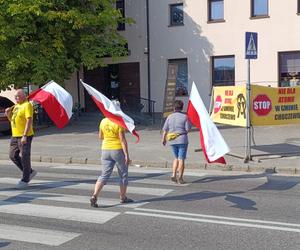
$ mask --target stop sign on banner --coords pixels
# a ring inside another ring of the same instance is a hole
[[[214,108],[214,113],[218,113],[220,110],[222,106],[222,98],[219,94],[216,98]]]
[[[259,116],[265,116],[269,114],[269,113],[272,109],[272,103],[270,99],[267,95],[263,94],[259,95],[257,95],[253,101],[253,111]]]

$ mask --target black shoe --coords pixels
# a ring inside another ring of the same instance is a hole
[[[91,206],[97,208],[98,206],[97,202],[97,198],[94,196],[92,196],[90,200],[90,202]]]
[[[135,201],[127,197],[126,197],[119,202],[123,204],[126,203],[130,203]]]

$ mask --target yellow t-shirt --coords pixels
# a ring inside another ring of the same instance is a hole
[[[24,135],[25,125],[26,127],[26,122],[28,118],[33,117],[33,107],[31,103],[27,101],[26,101],[21,104],[16,104],[13,109],[12,114],[11,122],[12,134],[13,137],[21,137]],[[28,136],[30,136],[34,134],[32,124],[27,135]]]
[[[122,149],[121,140],[120,142],[119,136],[119,132],[123,132],[126,130],[125,129],[115,123],[111,121],[107,118],[105,118],[100,122],[99,129],[100,131],[101,129],[104,138],[102,144],[102,149],[109,150],[115,150]]]

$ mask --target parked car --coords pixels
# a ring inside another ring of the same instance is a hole
[[[12,101],[5,97],[0,96],[0,133],[2,133],[6,135],[9,135],[11,132],[10,123],[5,114],[5,109],[14,105],[14,103]]]

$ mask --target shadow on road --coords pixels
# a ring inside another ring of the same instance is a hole
[[[12,243],[9,242],[0,242],[0,248],[2,248],[7,246]]]

